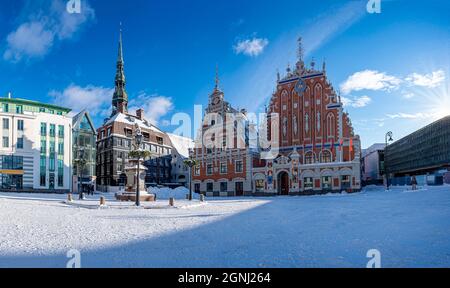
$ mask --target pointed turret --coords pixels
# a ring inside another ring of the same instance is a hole
[[[113,106],[113,115],[117,113],[128,113],[128,97],[127,93],[125,89],[126,84],[126,80],[124,72],[123,48],[122,37],[122,29],[120,29],[118,55],[117,63],[116,68],[115,85],[115,89],[112,102]]]

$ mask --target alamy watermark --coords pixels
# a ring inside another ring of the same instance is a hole
[[[81,12],[81,0],[68,0],[66,7],[67,12],[70,14],[80,14]]]
[[[369,0],[366,7],[368,13],[371,14],[380,14],[381,12],[381,0]]]
[[[368,263],[367,264],[366,268],[372,269],[376,268],[381,268],[381,253],[379,250],[375,249],[372,249],[368,251],[366,257],[370,259]]]
[[[67,252],[66,256],[69,260],[66,265],[66,268],[72,269],[76,269],[81,268],[81,252],[75,249],[72,249]]]

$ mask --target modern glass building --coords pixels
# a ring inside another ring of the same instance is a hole
[[[385,150],[385,165],[386,171],[390,176],[395,178],[407,176],[420,175],[425,175],[443,177],[446,171],[450,171],[450,115],[409,135],[389,146]]]
[[[1,141],[0,146],[0,188],[4,191],[37,191],[41,190],[60,191],[70,191],[71,185],[71,162],[72,156],[69,152],[72,142],[70,138],[72,121],[68,115],[70,109],[48,104],[22,99],[14,99],[9,96],[0,99],[0,123],[1,127],[0,134]]]
[[[73,117],[73,123],[72,132],[73,144],[72,148],[73,158],[73,192],[78,193],[78,187],[84,190],[91,186],[95,186],[96,178],[96,130],[92,120],[88,112],[87,111],[83,111]],[[81,162],[80,156],[83,156],[83,162]],[[82,155],[79,151],[83,151]]]

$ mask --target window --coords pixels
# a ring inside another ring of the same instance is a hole
[[[44,109],[46,108],[40,107],[39,110],[40,113],[45,113],[46,110]]]
[[[40,132],[41,132],[41,136],[46,136],[47,134],[47,124],[45,123],[41,123]]]
[[[24,120],[18,120],[17,123],[17,127],[18,131],[24,131]]]
[[[50,154],[49,161],[49,170],[51,171],[55,171],[55,156],[54,154]]]
[[[49,144],[50,148],[50,154],[54,154],[56,151],[56,143],[54,141],[50,141],[50,146]]]
[[[8,148],[9,146],[9,137],[5,136],[3,138],[3,146],[4,148]]]
[[[54,110],[50,110],[48,111],[50,114],[54,114]]]
[[[108,129],[107,127],[107,135],[108,137],[111,136],[111,135],[112,130],[110,126]]]
[[[57,111],[57,115],[62,116],[63,112],[62,114],[62,111]]]
[[[8,113],[9,111],[9,104],[7,103],[2,103],[2,108],[3,112]]]
[[[64,133],[65,135],[64,131],[64,127],[63,125],[59,125],[58,128],[58,137],[60,138],[64,138]]]
[[[194,167],[194,175],[196,176],[200,176],[201,172],[200,171],[200,165],[198,165]]]
[[[47,150],[46,145],[46,140],[41,140],[41,144],[40,153],[42,154],[46,154]]]
[[[313,164],[314,162],[314,156],[312,151],[310,151],[306,153],[305,158],[305,164]]]
[[[50,137],[55,137],[56,135],[56,128],[55,124],[50,124]]]
[[[9,130],[9,119],[5,118],[3,118],[3,129],[5,130]]]
[[[194,184],[194,192],[199,194],[201,192],[200,189],[200,185],[201,184],[198,183]]]
[[[332,156],[330,151],[325,150],[325,151],[322,152],[322,157],[321,162],[324,163],[328,163],[332,162]]]
[[[238,173],[242,173],[243,171],[243,161],[241,160],[237,160],[235,163],[235,172]]]
[[[213,183],[207,183],[207,192],[213,192]]]
[[[64,142],[58,142],[58,155],[64,155]]]
[[[343,189],[350,188],[351,186],[350,179],[352,178],[348,175],[344,175],[342,176],[341,177],[341,188]]]
[[[332,187],[331,176],[325,176],[323,177],[322,178],[322,188],[325,189],[331,189]]]
[[[220,166],[220,173],[222,174],[226,174],[227,172],[227,163],[221,163]]]
[[[156,137],[158,145],[159,144],[160,145],[164,145],[164,141],[163,138],[159,137]]]
[[[23,157],[21,156],[9,156],[3,155],[2,157],[1,155],[2,163],[2,167],[3,169],[18,170],[22,170],[23,168]]]
[[[45,172],[43,173],[41,173],[40,176],[40,186],[42,187],[46,186],[46,176]]]
[[[208,164],[207,167],[207,168],[206,174],[208,175],[212,175],[213,173],[213,166],[212,164]]]
[[[101,138],[102,140],[105,136],[105,132],[103,129],[101,132]]]
[[[64,186],[64,161],[60,159],[58,161],[58,178],[57,180],[59,188]]]
[[[313,178],[311,177],[308,177],[304,178],[304,189],[307,190],[312,190],[313,188]]]
[[[227,190],[227,182],[221,182],[220,185],[220,192],[227,192],[228,188]]]
[[[255,186],[256,192],[263,192],[265,189],[265,184],[264,180],[260,179],[262,180],[256,180],[255,182]]]
[[[16,105],[16,113],[19,114],[23,114],[23,106],[21,105]]]
[[[16,144],[17,149],[23,149],[24,147],[24,138],[22,137],[18,137],[17,140],[17,146]]]

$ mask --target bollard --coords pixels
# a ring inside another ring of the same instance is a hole
[[[205,195],[204,194],[200,194],[200,201],[203,202],[205,201]]]
[[[105,197],[101,196],[103,197],[100,197],[100,206],[105,206],[106,205],[106,201]]]
[[[170,207],[174,207],[174,198],[170,198],[169,201],[169,203]]]
[[[186,194],[186,200],[189,200],[189,194]]]
[[[73,202],[73,198],[71,193],[69,193],[68,196],[67,200],[69,201],[67,202]]]

